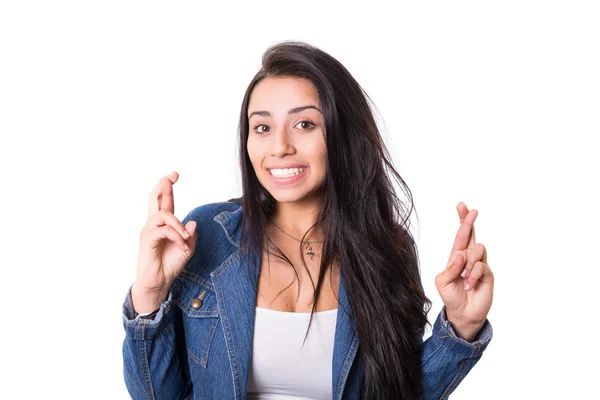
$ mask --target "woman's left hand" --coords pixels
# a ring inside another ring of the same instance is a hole
[[[462,202],[457,205],[457,209],[461,224],[458,230],[446,269],[435,277],[436,286],[446,307],[446,317],[451,324],[456,334],[471,343],[485,322],[492,303],[494,282],[494,276],[487,262],[487,252],[484,245],[475,241],[474,222],[479,212],[474,209],[469,211],[466,205]]]

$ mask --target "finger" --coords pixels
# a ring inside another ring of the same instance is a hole
[[[458,212],[459,218],[461,224],[463,223],[465,218],[468,214],[469,213],[469,209],[468,208],[464,202],[459,202],[456,207]],[[474,225],[471,232],[471,234],[469,244],[468,246],[471,246],[475,244],[475,238],[474,234],[475,230]]]
[[[461,224],[463,223],[465,218],[469,212],[468,208],[464,202],[459,202],[457,206],[457,210]],[[469,242],[468,247],[472,247],[476,244],[475,233],[475,227],[473,226]]]
[[[190,238],[190,233],[186,229],[182,223],[175,216],[169,212],[165,210],[161,210],[156,213],[148,220],[147,225],[150,229],[166,225],[171,227],[174,229],[186,240]]]
[[[439,288],[446,286],[458,278],[460,274],[464,267],[465,258],[460,254],[456,256],[455,261],[439,274],[436,277],[436,286]]]
[[[493,283],[493,274],[488,264],[480,261],[475,263],[472,271],[465,284],[465,290],[469,291],[477,287],[480,282],[486,283],[488,282]]]
[[[453,247],[453,251],[458,251],[467,249],[467,245],[468,246],[473,225],[478,213],[477,210],[470,210],[458,230]]]
[[[161,202],[160,209],[169,211],[170,213],[174,214],[174,203],[173,188],[173,184],[177,182],[179,176],[177,172],[173,171],[169,177],[163,188],[163,191],[161,197]]]
[[[147,230],[143,236],[142,235],[141,241],[145,244],[155,248],[159,246],[162,240],[167,239],[175,243],[182,251],[187,252],[189,249],[189,247],[182,236],[173,227],[166,225]]]
[[[487,263],[487,258],[488,252],[487,254],[487,249],[484,245],[483,249],[483,253],[480,259],[483,263]]]
[[[149,218],[161,209],[165,209],[169,210],[169,204],[163,201],[163,192],[170,192],[170,199],[166,199],[164,200],[173,202],[173,198],[172,185],[177,181],[179,176],[175,171],[170,174],[160,179],[156,186],[152,191],[150,195],[148,211],[148,218]],[[172,207],[171,213],[174,213],[174,206],[170,206]]]
[[[459,202],[456,208],[459,216],[460,222],[462,224],[464,220],[469,211],[469,210],[465,203],[463,202]]]
[[[195,247],[196,239],[196,229],[197,225],[196,221],[191,220],[193,221],[188,221],[188,222],[185,226],[186,233],[187,232],[190,236],[190,238],[186,241],[190,247]]]
[[[461,273],[461,277],[465,278],[468,277],[476,262],[481,261],[485,252],[485,246],[480,243],[477,244],[468,250],[467,258],[464,269]]]
[[[475,228],[473,224],[471,231],[471,233],[469,239],[468,248],[473,248],[477,243],[476,244],[475,233]]]
[[[163,189],[164,185],[169,179],[173,173],[168,175],[161,178],[154,188],[150,194],[148,212],[148,219],[153,215],[160,210],[160,206],[161,196]]]

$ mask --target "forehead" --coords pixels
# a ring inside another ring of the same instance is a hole
[[[295,77],[267,77],[258,83],[254,88],[251,95],[249,103],[249,113],[256,111],[269,111],[276,112],[279,110],[285,110],[286,114],[290,108],[307,105],[314,105],[319,107],[318,95],[314,86],[309,80]]]

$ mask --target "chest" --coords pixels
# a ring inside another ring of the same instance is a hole
[[[310,313],[294,312],[284,312],[261,308],[256,310],[251,361],[248,376],[248,399],[263,398],[268,394],[292,399],[332,399],[332,376],[333,356],[337,309],[315,313],[309,330]]]
[[[327,390],[334,399],[357,399],[355,384],[360,382],[360,368],[354,368],[359,341],[350,315],[343,311],[350,309],[343,280],[335,273],[331,280],[328,274],[324,282],[317,312],[335,309],[336,315],[315,316],[309,332],[310,337],[304,342],[309,317],[297,314],[311,309],[287,308],[298,322],[297,326],[286,320],[282,322],[276,310],[286,310],[285,298],[295,307],[298,293],[297,282],[281,294],[275,302],[270,301],[289,284],[295,273],[286,265],[275,266],[271,255],[269,275],[266,258],[251,258],[250,266],[259,266],[260,277],[250,274],[247,254],[239,251],[234,254],[227,254],[214,268],[206,269],[203,262],[190,266],[180,274],[174,286],[175,318],[175,329],[185,340],[178,343],[178,354],[188,363],[196,397],[243,400],[252,389],[260,393],[260,388],[275,382],[269,378],[273,373],[269,366],[274,362],[268,355],[281,354],[275,359],[285,364],[277,364],[279,378],[284,380],[294,366],[303,365],[303,370],[317,372],[317,368],[328,368],[319,372],[319,384],[312,378],[295,373],[293,389],[309,380],[314,387],[307,397],[320,396]],[[312,299],[312,285],[305,272],[301,286],[311,288],[310,297],[302,290],[300,300]],[[204,292],[201,308],[195,308],[190,304]],[[308,266],[315,282],[318,273],[308,256]],[[295,266],[303,268],[298,257],[290,259]],[[276,320],[269,322],[267,318],[269,312],[275,312]],[[261,313],[254,306],[269,308]],[[252,349],[260,350],[261,356],[255,356]],[[329,295],[332,302],[323,301]],[[284,363],[292,359],[296,364]],[[267,365],[267,370],[262,369],[261,365]],[[340,302],[338,310],[336,295]],[[290,340],[284,341],[286,334]]]
[[[256,301],[256,307],[289,312],[311,312],[318,280],[320,259],[317,255],[312,261],[310,256],[305,255],[306,268],[303,263],[299,247],[283,250],[293,266],[263,251],[259,273]],[[327,268],[318,299],[316,312],[338,309],[339,270],[335,264]]]

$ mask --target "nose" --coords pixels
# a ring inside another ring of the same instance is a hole
[[[286,129],[280,129],[271,136],[273,139],[271,151],[271,156],[281,157],[288,154],[294,154],[295,150],[289,134]]]

